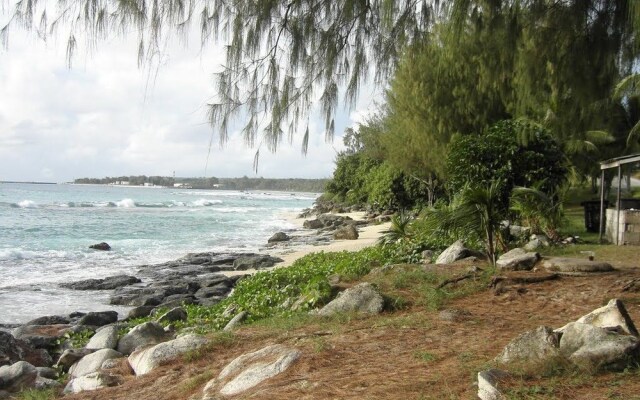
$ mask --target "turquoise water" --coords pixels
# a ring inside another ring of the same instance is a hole
[[[60,282],[103,277],[122,273],[135,274],[136,266],[163,262],[178,258],[189,252],[210,251],[257,251],[274,232],[295,228],[286,218],[292,213],[312,205],[316,195],[306,193],[256,192],[80,185],[43,185],[2,183],[0,187],[0,324],[24,322],[36,316],[116,308],[107,304],[108,294],[99,292],[78,292],[57,288]],[[112,252],[91,251],[87,246],[103,241],[110,243]]]

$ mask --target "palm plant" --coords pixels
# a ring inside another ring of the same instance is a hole
[[[412,214],[402,211],[391,218],[391,223],[390,228],[382,232],[382,236],[378,239],[378,243],[383,245],[386,244],[396,243],[402,240],[406,240],[411,239],[412,236],[410,226],[413,219]]]
[[[435,232],[439,232],[455,237],[462,237],[470,232],[475,233],[482,238],[485,243],[486,253],[489,260],[495,265],[500,224],[504,218],[504,210],[500,207],[501,199],[500,182],[493,181],[486,187],[476,187],[468,185],[456,195],[450,205],[436,209],[432,209],[427,212],[426,220],[430,228]]]
[[[544,233],[553,240],[557,240],[559,236],[558,230],[562,222],[564,214],[563,210],[562,195],[558,191],[548,194],[536,188],[517,187],[512,190],[510,209],[518,214],[525,225],[531,227],[533,233]]]

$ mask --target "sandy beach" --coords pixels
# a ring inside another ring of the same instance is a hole
[[[285,262],[277,264],[276,268],[286,267],[291,265],[294,261],[310,253],[323,251],[327,252],[348,251],[357,251],[370,246],[374,245],[383,232],[389,228],[391,223],[387,222],[376,225],[370,225],[358,227],[359,238],[355,240],[333,240],[325,244],[309,245],[303,245],[285,249],[275,249],[268,252],[273,255],[282,258]],[[294,224],[302,232],[305,219],[301,218],[297,218],[295,214],[287,215],[287,219]],[[357,221],[365,219],[365,212],[352,212],[354,213],[337,214],[335,215],[347,216]],[[314,234],[316,230],[304,230],[306,234]]]

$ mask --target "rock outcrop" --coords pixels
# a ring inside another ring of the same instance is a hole
[[[346,313],[353,312],[360,313],[377,314],[383,311],[384,303],[384,299],[373,285],[365,282],[361,283],[338,294],[336,298],[319,310],[317,314],[323,316],[327,316],[339,313]]]
[[[158,344],[154,346],[140,349],[133,352],[128,358],[129,363],[136,374],[137,375],[143,375],[151,371],[166,362],[176,358],[183,354],[197,349],[208,343],[207,339],[201,336],[192,334],[189,334],[173,340]]]
[[[515,248],[500,256],[496,263],[497,268],[504,271],[520,271],[524,270],[527,271],[532,270],[535,265],[541,258],[539,253],[533,252],[527,252],[523,249],[519,248]]]
[[[301,354],[298,350],[281,345],[276,344],[251,353],[245,354],[235,359],[222,370],[216,379],[212,380],[205,386],[201,400],[217,399],[219,394],[223,396],[232,396],[240,394],[273,377],[285,371],[299,358]]]
[[[117,351],[123,354],[131,354],[136,348],[160,343],[167,340],[167,334],[162,326],[155,322],[146,322],[133,328],[118,341]]]

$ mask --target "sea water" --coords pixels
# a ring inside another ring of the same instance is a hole
[[[299,193],[179,189],[171,188],[60,184],[56,185],[0,183],[0,324],[22,323],[38,316],[113,309],[123,312],[123,308],[108,305],[108,293],[99,291],[73,291],[60,288],[59,283],[92,278],[100,278],[120,274],[135,274],[137,266],[165,262],[181,257],[190,252],[217,251],[259,251],[273,232],[293,229],[294,225],[287,218],[290,214],[311,206],[317,195],[308,193]],[[105,241],[112,247],[111,251],[90,250],[89,245]]]

